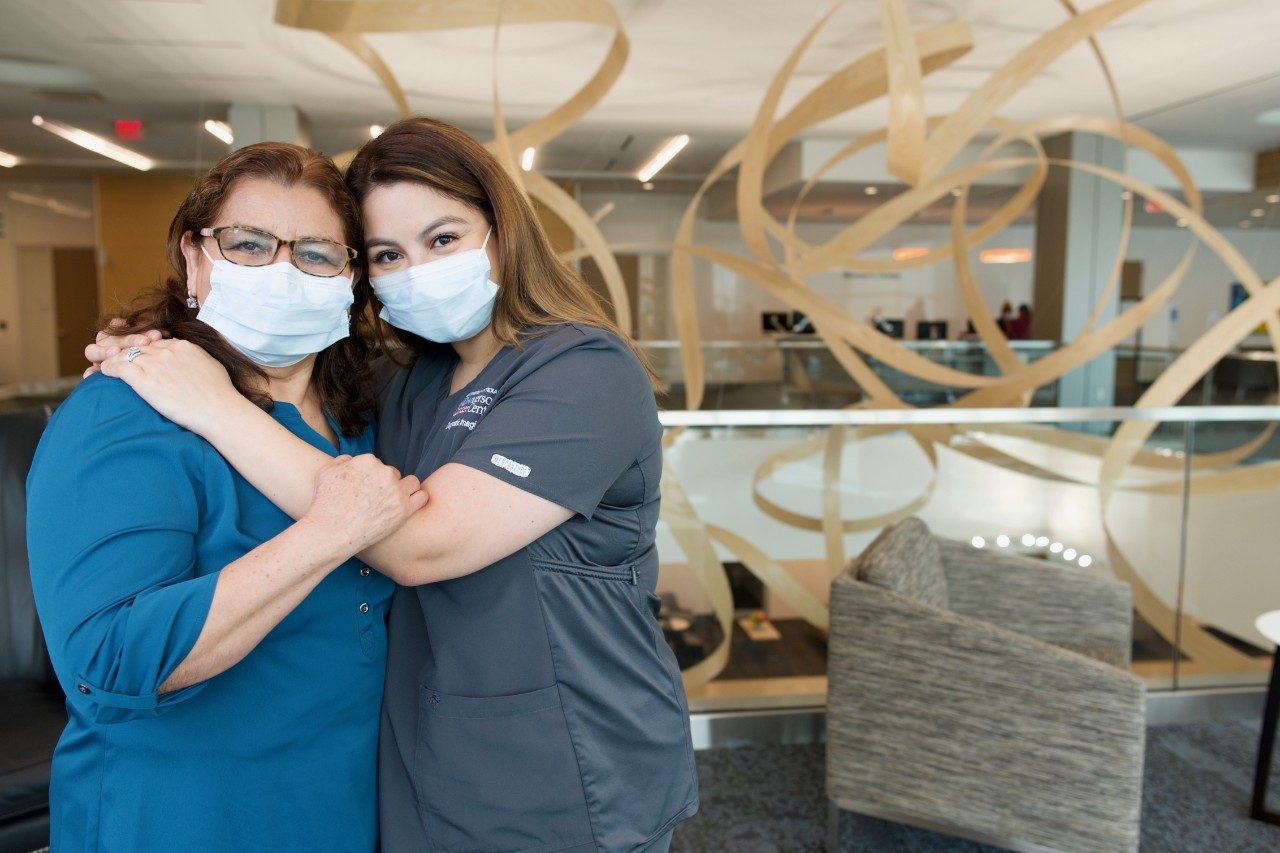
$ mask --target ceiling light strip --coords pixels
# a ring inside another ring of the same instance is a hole
[[[649,181],[683,149],[690,142],[690,137],[684,133],[669,140],[636,175],[637,179],[643,183]]]
[[[228,123],[211,119],[205,121],[203,126],[206,131],[223,142],[228,145],[232,145],[234,141],[234,137],[232,129]]]
[[[142,171],[150,170],[155,164],[152,160],[86,131],[35,114],[32,119],[33,124],[81,147]]]
[[[6,152],[0,151],[0,167],[8,168],[12,168],[18,164],[20,158]]]

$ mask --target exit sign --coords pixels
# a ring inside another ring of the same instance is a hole
[[[137,140],[142,137],[143,128],[143,124],[141,120],[135,119],[117,119],[114,123],[114,129],[116,138],[123,141]]]

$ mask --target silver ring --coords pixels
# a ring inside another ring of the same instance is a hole
[[[142,349],[136,345],[127,349],[125,357],[127,362],[131,363],[142,353]]]

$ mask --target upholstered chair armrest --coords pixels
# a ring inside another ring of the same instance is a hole
[[[947,581],[950,606],[953,611],[1093,657],[1122,668],[1129,668],[1132,643],[1132,594],[1127,584],[1082,570],[1021,556],[972,547],[968,544],[937,537]]]
[[[832,585],[828,712],[828,793],[845,808],[886,817],[980,830],[1009,841],[1030,842],[1063,849],[1131,850],[1137,847],[1143,757],[1145,688],[1138,678],[1097,660],[860,582],[845,573]]]

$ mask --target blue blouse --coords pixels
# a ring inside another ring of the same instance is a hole
[[[353,558],[334,571],[241,662],[203,683],[159,696],[157,690],[191,650],[203,626],[221,569],[292,524],[290,519],[236,473],[206,441],[163,418],[120,381],[94,374],[59,407],[40,443],[28,480],[28,543],[36,602],[56,673],[67,695],[68,724],[54,755],[51,790],[52,846],[57,851],[373,850],[377,844],[376,767],[378,725],[386,649],[385,616],[394,584]],[[272,416],[289,431],[332,456],[335,450],[289,404],[277,403]],[[353,455],[372,451],[372,428],[355,438],[340,438],[339,452]]]

